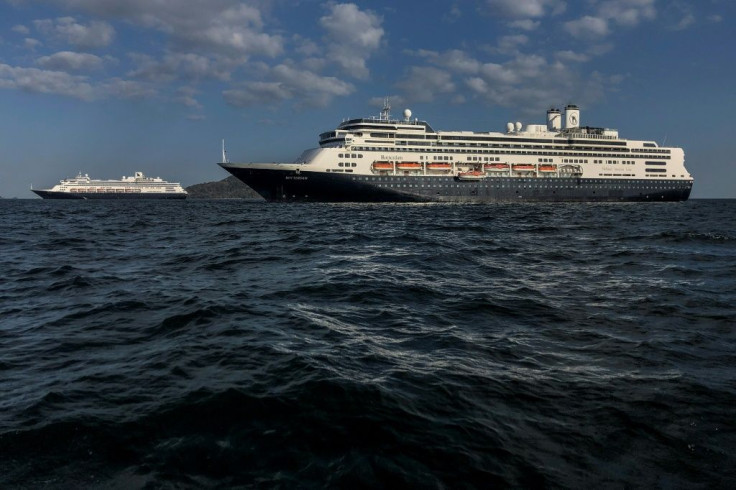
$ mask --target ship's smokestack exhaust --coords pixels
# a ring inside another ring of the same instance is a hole
[[[572,129],[580,127],[580,112],[579,108],[575,105],[570,104],[566,106],[565,111],[565,129]]]
[[[547,127],[549,131],[557,131],[561,130],[561,114],[560,109],[552,108],[547,111]]]

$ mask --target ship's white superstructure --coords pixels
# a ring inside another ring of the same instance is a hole
[[[507,123],[505,132],[435,131],[428,123],[412,118],[411,110],[404,110],[403,119],[392,119],[389,114],[390,106],[386,103],[379,117],[345,120],[334,130],[320,134],[319,148],[307,150],[292,164],[222,163],[221,165],[269,199],[374,200],[454,200],[487,201],[515,199],[539,200],[684,200],[689,196],[693,178],[684,166],[684,153],[681,148],[660,146],[654,141],[622,139],[617,130],[581,125],[580,109],[574,105],[548,111],[546,124]],[[337,181],[360,183],[362,192],[357,193],[355,188],[343,194]],[[331,178],[341,174],[346,178],[334,180],[333,189],[328,189],[324,179],[328,173]],[[316,186],[310,184],[309,179],[320,184]]]
[[[149,198],[159,199],[164,198],[184,198],[188,195],[179,183],[168,182],[158,177],[146,177],[142,172],[138,171],[132,176],[124,176],[118,180],[105,180],[91,179],[88,174],[79,173],[76,177],[62,180],[51,189],[32,189],[32,191],[44,198],[108,199]]]

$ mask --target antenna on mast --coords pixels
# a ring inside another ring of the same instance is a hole
[[[390,113],[391,105],[390,107],[389,97],[385,97],[384,100],[384,105],[382,110],[381,111],[381,115],[380,119],[383,120],[388,121],[390,117]]]
[[[227,157],[227,153],[225,147],[225,141],[223,138],[222,143],[222,162],[225,163],[229,163],[229,161]]]

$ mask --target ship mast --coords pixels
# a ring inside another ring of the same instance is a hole
[[[384,105],[381,111],[380,120],[387,121],[389,120],[390,116],[390,110],[391,108],[388,97],[384,97]]]
[[[229,163],[229,161],[227,157],[227,153],[225,147],[225,141],[223,138],[222,143],[222,162],[225,163]]]

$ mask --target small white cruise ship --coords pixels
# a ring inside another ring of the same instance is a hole
[[[62,180],[51,189],[30,189],[44,199],[183,199],[187,197],[187,193],[180,184],[165,181],[159,177],[147,177],[139,171],[132,176],[124,176],[119,180],[100,180],[92,179],[86,174],[79,173],[76,177]]]
[[[444,201],[456,202],[537,201],[681,201],[689,199],[694,179],[686,169],[683,148],[663,147],[652,141],[621,139],[617,130],[580,125],[580,108],[569,104],[564,111],[554,108],[547,111],[547,124],[508,123],[505,132],[436,131],[426,122],[412,118],[411,110],[405,109],[402,119],[391,119],[387,100],[379,117],[344,120],[336,129],[320,134],[319,148],[306,150],[294,163],[230,163],[224,149],[220,165],[268,200],[327,201]]]

